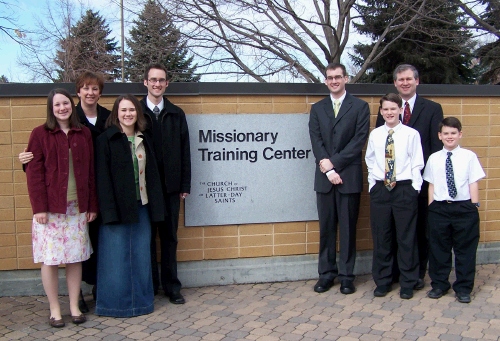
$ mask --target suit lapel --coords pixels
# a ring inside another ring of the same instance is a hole
[[[335,121],[334,111],[333,108],[333,104],[330,97],[329,96],[327,101],[325,101],[324,106],[323,108],[326,115],[329,119],[332,126],[333,125]]]
[[[421,114],[424,108],[424,101],[417,95],[415,102],[415,103],[411,116],[408,126],[411,127],[413,127],[420,114]]]
[[[350,109],[352,106],[352,99],[350,95],[350,94],[347,93],[342,103],[338,114],[334,122],[333,126],[335,126]]]

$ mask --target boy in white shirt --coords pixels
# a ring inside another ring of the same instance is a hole
[[[476,254],[479,238],[479,197],[478,180],[486,176],[475,153],[459,146],[459,141],[462,136],[462,127],[460,121],[454,117],[447,117],[440,123],[438,135],[444,146],[442,150],[434,153],[429,158],[424,173],[424,179],[429,182],[429,206],[428,210],[429,240],[430,251],[429,256],[429,272],[432,289],[427,294],[429,298],[437,299],[445,295],[450,288],[449,276],[452,266],[452,248],[455,255],[455,264],[456,280],[453,285],[457,300],[462,303],[467,303],[471,301],[470,294],[474,286]]]
[[[399,119],[403,110],[401,97],[397,94],[389,93],[380,99],[380,112],[385,121],[384,125],[373,130],[369,137],[365,158],[368,171],[368,178],[370,198],[370,217],[374,247],[373,252],[373,277],[377,286],[374,292],[374,296],[383,298],[391,289],[393,256],[392,247],[393,231],[391,222],[394,218],[396,237],[398,245],[397,258],[400,270],[400,298],[405,299],[413,298],[413,289],[419,278],[419,264],[416,231],[416,224],[418,204],[418,196],[422,183],[421,170],[424,166],[423,155],[419,133],[414,129],[402,124]]]

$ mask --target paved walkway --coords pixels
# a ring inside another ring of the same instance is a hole
[[[345,296],[339,293],[338,283],[327,293],[317,294],[312,290],[315,280],[306,281],[237,285],[182,289],[187,301],[186,305],[172,305],[165,296],[157,295],[155,302],[155,312],[149,315],[132,318],[114,318],[100,317],[89,313],[87,322],[80,326],[72,325],[69,320],[69,310],[66,297],[61,298],[67,326],[57,330],[47,325],[48,307],[46,297],[0,297],[0,340],[177,340],[386,340],[500,340],[500,264],[478,265],[475,290],[470,304],[457,303],[452,292],[437,301],[425,297],[429,288],[429,279],[425,289],[416,293],[412,300],[400,300],[397,287],[384,298],[373,298],[374,283],[369,275],[361,276],[356,279],[357,293]],[[94,306],[93,302],[90,307],[92,313]]]

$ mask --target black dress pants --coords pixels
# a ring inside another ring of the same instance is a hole
[[[419,195],[418,200],[417,226],[416,228],[419,262],[419,278],[424,279],[427,271],[427,267],[429,259],[429,237],[427,216],[428,214],[428,184],[425,180],[422,185],[422,189]],[[393,252],[394,260],[393,267],[393,280],[399,280],[399,267],[397,261],[397,239],[394,237],[393,242]],[[396,236],[394,222],[391,223],[394,230],[394,236]]]
[[[90,241],[93,249],[93,252],[88,260],[82,262],[82,281],[83,281],[90,285],[96,285],[97,281],[97,256],[99,249],[98,241],[99,229],[102,223],[101,216],[98,214],[95,220],[88,224]]]
[[[179,292],[181,288],[181,283],[178,278],[177,271],[177,260],[176,255],[178,242],[177,235],[179,215],[180,205],[180,197],[178,193],[165,194],[167,213],[164,222],[160,222],[152,223],[151,254],[152,267],[153,285],[156,293],[160,283],[158,270],[156,246],[156,239],[157,231],[160,238],[161,256],[161,284],[165,294],[169,295],[174,292]]]
[[[399,281],[402,288],[413,288],[418,279],[419,267],[416,228],[416,223],[418,207],[418,192],[411,186],[411,180],[398,182],[392,191],[388,191],[383,182],[379,181],[373,186],[370,192],[370,218],[374,245],[372,270],[374,280],[377,286],[383,285],[388,286],[392,284],[392,270],[394,259],[392,247],[393,235],[394,231],[398,246],[397,257],[400,273]],[[395,230],[391,227],[394,220]]]
[[[428,214],[430,251],[429,258],[429,274],[431,278],[431,284],[433,288],[445,291],[450,289],[449,276],[452,266],[452,248],[455,255],[455,264],[456,280],[453,284],[453,290],[457,292],[470,294],[473,288],[475,276],[476,254],[479,238],[479,214],[477,209],[468,199],[467,201],[447,202],[432,202],[429,206]]]
[[[354,269],[356,253],[356,226],[359,213],[360,193],[354,193],[344,194],[339,192],[334,185],[329,193],[317,193],[317,202],[320,230],[320,238],[318,268],[319,278],[322,279],[332,280],[338,277],[340,281],[345,280],[353,281],[355,277],[354,274]],[[340,252],[338,265],[336,259],[337,225],[339,229],[340,244],[339,242]]]

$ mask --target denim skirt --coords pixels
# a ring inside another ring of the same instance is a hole
[[[154,311],[154,296],[152,278],[150,247],[151,229],[149,214],[147,205],[142,205],[138,201],[139,211],[139,222],[131,224],[103,224],[99,230],[99,248],[97,270],[97,298],[95,311],[96,315],[116,317],[129,317],[148,314]]]

